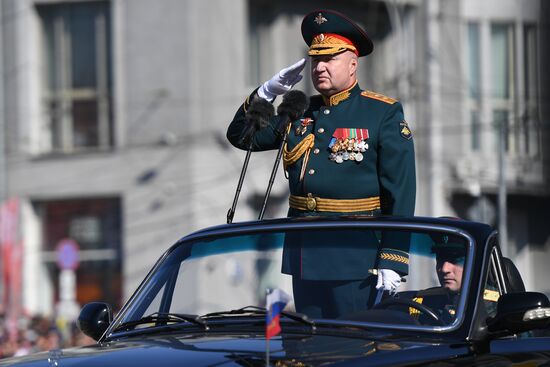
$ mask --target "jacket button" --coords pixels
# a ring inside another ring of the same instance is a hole
[[[324,128],[320,127],[322,128],[320,128],[317,130],[319,134],[320,133],[324,133],[325,129],[324,131]]]
[[[315,154],[319,154],[320,150],[319,148],[315,148],[313,152]]]
[[[328,109],[326,109],[322,112],[326,115],[330,114],[330,110]]]
[[[309,175],[313,175],[315,172],[315,170],[313,169],[311,169],[308,171]]]

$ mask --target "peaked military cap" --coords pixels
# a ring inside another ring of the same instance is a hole
[[[444,255],[454,257],[462,257],[466,255],[466,249],[467,243],[465,239],[461,237],[455,235],[443,233],[430,233],[430,236],[434,242],[431,249],[434,254],[439,255]]]
[[[306,15],[302,22],[301,29],[302,35],[306,43],[310,48],[308,53],[310,56],[323,55],[333,55],[344,51],[349,50],[355,53],[359,56],[364,56],[370,54],[373,50],[373,43],[364,30],[348,17],[334,10],[315,10]]]

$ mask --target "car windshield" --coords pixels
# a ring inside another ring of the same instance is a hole
[[[111,329],[115,331],[123,329],[122,325],[129,325],[128,329],[150,327],[160,314],[164,323],[169,320],[180,322],[196,317],[202,324],[225,318],[261,318],[266,304],[266,294],[274,290],[288,295],[285,311],[298,313],[310,320],[327,324],[360,323],[377,327],[414,329],[419,328],[442,332],[454,329],[461,321],[471,270],[471,256],[474,244],[470,236],[459,231],[444,227],[423,228],[418,226],[409,228],[398,225],[377,225],[334,226],[326,228],[322,226],[250,229],[195,236],[181,241],[170,249],[154,268],[135,294],[119,314]],[[379,273],[398,287],[394,292],[378,290]]]

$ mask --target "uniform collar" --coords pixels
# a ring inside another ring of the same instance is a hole
[[[328,97],[323,96],[323,100],[325,105],[328,106],[335,106],[360,92],[360,89],[356,80],[352,87]]]

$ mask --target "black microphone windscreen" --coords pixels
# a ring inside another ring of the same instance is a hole
[[[274,108],[271,103],[262,98],[256,98],[250,105],[246,112],[245,117],[246,124],[241,137],[240,142],[244,144],[251,142],[256,132],[264,128],[269,125],[271,119],[274,115]]]
[[[284,95],[281,103],[277,109],[278,115],[287,115],[291,121],[295,120],[304,114],[307,109],[309,105],[309,101],[305,93],[299,90],[291,90]]]
[[[262,98],[256,98],[251,104],[248,109],[245,116],[248,125],[252,127],[256,131],[266,127],[269,123],[275,112],[273,105],[269,102]]]

